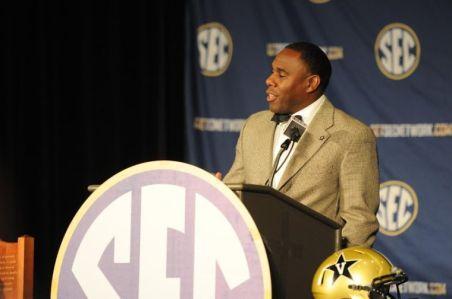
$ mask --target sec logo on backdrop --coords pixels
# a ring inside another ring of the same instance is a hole
[[[401,234],[411,226],[417,215],[419,207],[417,196],[413,188],[404,182],[400,181],[388,181],[380,184],[380,205],[377,216],[380,226],[380,232],[389,236],[396,236]]]
[[[231,36],[226,27],[221,24],[216,22],[212,22],[200,26],[197,31],[197,43],[199,54],[199,64],[203,75],[212,77],[214,76],[218,76],[224,73],[228,68],[232,58],[233,48],[233,44]]]
[[[383,74],[387,77],[394,80],[401,80],[411,75],[416,69],[419,63],[421,54],[421,48],[419,40],[413,29],[406,25],[401,23],[393,23],[384,27],[380,32],[377,37],[374,48],[375,56],[378,67]]]
[[[163,298],[167,299],[204,298],[271,298],[270,272],[262,240],[252,219],[243,205],[233,192],[211,174],[188,164],[168,161],[157,161],[137,165],[120,172],[99,187],[82,206],[69,226],[59,250],[53,276],[51,298]]]
[[[308,0],[311,2],[317,4],[321,4],[326,3],[332,0]]]

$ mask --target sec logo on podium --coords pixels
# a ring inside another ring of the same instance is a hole
[[[270,271],[262,239],[249,213],[234,193],[212,175],[203,170],[184,163],[169,161],[156,161],[133,166],[115,175],[99,187],[86,201],[78,211],[67,230],[59,250],[53,273],[51,298],[163,298],[167,299],[216,298],[271,298]]]

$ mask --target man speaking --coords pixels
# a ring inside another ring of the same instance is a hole
[[[286,46],[275,58],[272,64],[272,72],[266,80],[269,111],[262,111],[254,114],[247,119],[242,129],[237,143],[235,160],[230,170],[224,178],[224,182],[230,184],[248,184],[269,185],[292,198],[343,225],[342,235],[346,240],[346,246],[359,245],[370,246],[374,243],[378,225],[376,214],[379,204],[379,180],[375,137],[371,129],[359,121],[333,106],[324,94],[331,74],[331,65],[325,53],[316,45],[305,42],[297,42]]]

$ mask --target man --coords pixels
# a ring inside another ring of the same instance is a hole
[[[224,179],[225,183],[241,183],[265,185],[271,178],[272,165],[281,145],[287,138],[283,133],[289,122],[275,123],[276,116],[286,114],[301,116],[307,128],[299,141],[281,157],[272,187],[307,206],[343,225],[342,234],[346,239],[346,246],[358,245],[371,246],[374,242],[378,226],[376,215],[379,204],[379,181],[375,138],[370,128],[333,106],[323,93],[327,87],[331,73],[331,65],[325,53],[317,46],[304,42],[297,42],[287,46],[277,55],[272,64],[272,72],[266,80],[269,111],[258,112],[246,120],[237,143],[235,160],[229,172]]]

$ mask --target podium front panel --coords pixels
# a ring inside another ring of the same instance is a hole
[[[239,192],[242,200],[252,216],[265,243],[270,265],[272,278],[273,298],[281,299],[304,298],[311,298],[311,282],[317,268],[325,258],[340,248],[340,225],[307,207],[268,187],[248,185],[242,185],[231,189]]]

